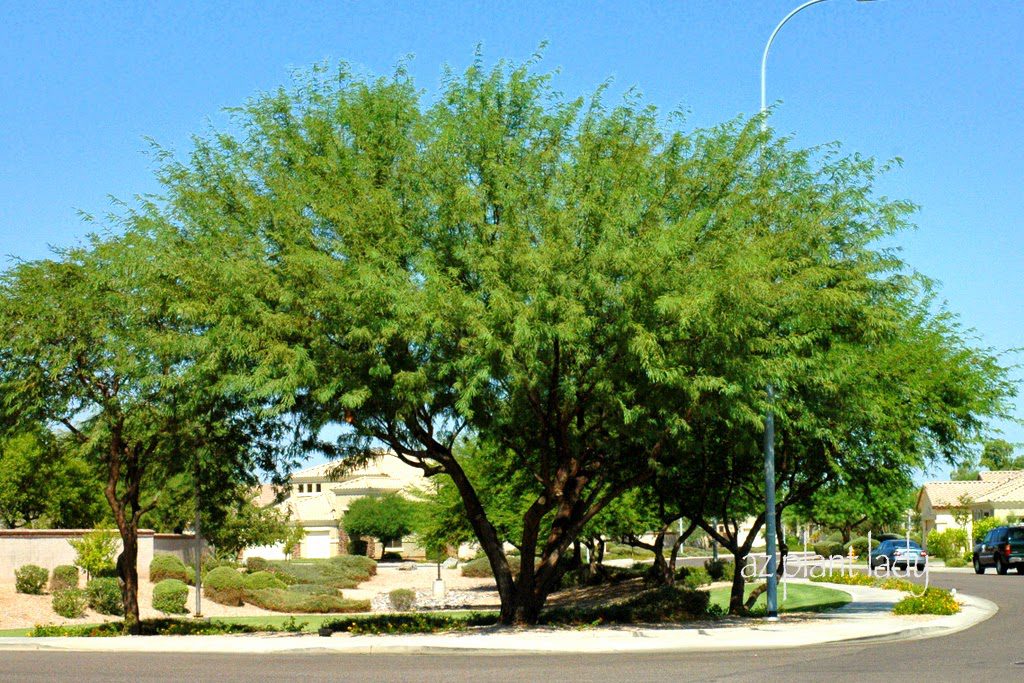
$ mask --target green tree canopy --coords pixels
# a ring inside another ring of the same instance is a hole
[[[350,538],[373,538],[380,540],[382,557],[387,540],[398,540],[410,534],[417,526],[418,507],[416,503],[394,493],[377,496],[367,496],[353,501],[341,520],[342,527]]]

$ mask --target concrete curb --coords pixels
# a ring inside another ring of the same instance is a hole
[[[162,636],[106,638],[0,638],[0,650],[104,652],[274,654],[282,653],[415,654],[475,653],[492,655],[539,653],[689,652],[789,648],[840,642],[879,642],[930,638],[959,632],[991,617],[998,609],[994,603],[974,596],[957,595],[964,607],[959,614],[921,621],[919,617],[894,617],[889,610],[901,593],[857,586],[824,584],[851,594],[853,602],[831,613],[801,617],[784,617],[780,621],[697,623],[688,628],[603,627],[583,629],[534,628],[513,630],[495,627],[469,632],[380,636],[349,636],[341,633],[327,639],[315,635],[277,634],[246,636]]]

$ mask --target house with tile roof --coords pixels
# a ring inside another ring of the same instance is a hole
[[[1024,517],[1024,469],[1003,471],[982,471],[977,481],[935,481],[924,484],[917,497],[916,508],[921,515],[922,537],[926,538],[931,530],[941,531],[953,527],[958,527],[957,516],[964,516],[967,521],[967,530],[970,535],[973,521],[987,517],[1006,518],[1010,516]]]
[[[420,469],[407,465],[392,454],[383,452],[363,466],[349,470],[339,467],[338,463],[325,463],[301,470],[291,476],[283,499],[275,503],[272,495],[264,493],[263,497],[288,514],[293,522],[302,526],[306,534],[297,548],[286,549],[279,545],[248,548],[243,553],[243,557],[259,556],[268,559],[282,559],[287,555],[305,558],[327,558],[349,552],[349,540],[340,525],[340,520],[353,501],[363,497],[395,493],[411,495],[417,490],[426,488],[427,481]],[[411,539],[387,539],[384,550],[402,553],[404,557],[413,557],[424,554]],[[372,556],[381,554],[375,540],[366,539],[368,543],[367,554]]]

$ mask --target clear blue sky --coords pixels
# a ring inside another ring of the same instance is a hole
[[[107,196],[129,199],[135,194],[157,191],[143,136],[183,153],[188,150],[190,134],[226,123],[220,109],[287,82],[289,70],[323,60],[346,60],[373,72],[387,72],[405,55],[415,55],[410,68],[421,88],[434,92],[443,63],[460,69],[470,62],[475,44],[482,43],[487,60],[525,60],[542,41],[549,41],[542,67],[561,70],[556,84],[567,94],[584,94],[611,76],[616,92],[635,85],[661,109],[686,108],[695,127],[758,110],[760,54],[771,29],[798,0],[689,0],[673,2],[145,2],[0,2],[0,254],[32,259],[47,255],[47,244],[69,245],[86,233],[76,210],[101,215],[111,207]],[[847,149],[882,158],[903,157],[905,165],[879,182],[881,192],[920,203],[917,231],[899,238],[908,262],[941,282],[941,294],[986,347],[1002,350],[1024,345],[1024,253],[1019,238],[1024,207],[1024,48],[1024,3],[1017,0],[880,0],[870,3],[832,0],[805,10],[785,27],[773,47],[768,73],[768,99],[780,103],[772,125],[804,146],[839,139]],[[1003,424],[1008,440],[1024,442],[1024,428]]]

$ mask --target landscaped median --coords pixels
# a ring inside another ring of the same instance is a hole
[[[904,592],[909,594],[895,604],[892,611],[897,615],[952,615],[960,612],[961,606],[954,597],[951,591],[935,587],[925,587],[902,578],[894,577],[882,577],[859,572],[830,572],[823,575],[810,577],[811,582],[822,582],[836,584],[863,586]]]

